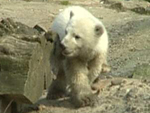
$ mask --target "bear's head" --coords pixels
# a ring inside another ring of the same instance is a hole
[[[71,12],[70,15],[70,20],[67,25],[65,32],[66,33],[65,37],[61,40],[61,45],[63,49],[63,50],[62,54],[67,57],[73,57],[84,56],[84,57],[89,54],[91,54],[95,52],[95,48],[99,42],[102,35],[105,32],[104,29],[103,25],[96,20],[90,17],[79,17],[75,15]]]

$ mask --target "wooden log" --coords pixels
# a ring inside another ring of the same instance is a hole
[[[12,99],[13,99],[20,102],[27,103],[35,103],[39,98],[42,94],[42,93],[44,86],[44,75],[47,81],[46,86],[50,85],[52,78],[52,76],[50,70],[50,65],[49,61],[50,53],[52,47],[52,43],[46,40],[47,39],[36,30],[20,23],[14,22],[10,19],[7,19],[0,22],[0,31],[1,35],[0,40],[0,95],[3,95],[11,100]]]

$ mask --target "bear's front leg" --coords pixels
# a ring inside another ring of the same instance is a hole
[[[101,54],[101,55],[96,56],[95,58],[88,62],[88,68],[89,72],[88,75],[90,82],[91,86],[93,83],[95,79],[96,81],[96,79],[100,74],[102,71],[107,71],[108,70],[109,71],[107,67],[108,67],[107,64],[106,57],[105,56]]]
[[[89,85],[89,80],[87,75],[88,75],[87,63],[79,60],[70,59],[66,61],[66,65],[65,68],[66,66],[65,72],[67,79],[68,82],[70,86],[71,90],[71,101],[75,106],[76,107],[88,106],[92,106],[94,105],[97,98],[97,95],[93,94],[91,88],[90,83]]]

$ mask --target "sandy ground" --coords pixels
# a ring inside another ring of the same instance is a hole
[[[110,2],[106,4],[97,0],[73,0],[69,1],[70,5],[79,5],[84,7],[101,20],[105,25],[108,31],[110,38],[109,45],[110,45],[108,58],[110,66],[112,67],[112,71],[106,75],[114,76],[133,77],[135,70],[139,67],[143,65],[150,65],[150,18],[149,14],[141,14],[131,11],[131,9],[136,7],[140,9],[141,7],[146,8],[150,7],[149,3],[138,0],[130,0],[128,1],[122,0],[122,6],[118,10],[118,6],[112,7],[112,3],[113,4],[119,1],[117,0],[106,0]],[[30,113],[78,113],[82,112],[87,113],[105,113],[103,112],[112,113],[149,113],[150,109],[150,83],[148,82],[150,75],[146,77],[147,81],[143,83],[143,79],[135,80],[137,79],[125,79],[123,83],[121,78],[121,83],[120,83],[111,87],[107,85],[112,83],[112,79],[108,80],[104,86],[108,86],[110,87],[104,87],[104,90],[100,92],[99,97],[99,101],[97,106],[93,108],[88,107],[77,109],[79,110],[73,109],[73,106],[69,103],[69,99],[65,99],[53,101],[48,101],[43,99],[38,102],[39,107],[35,107],[39,111],[34,111]],[[0,0],[0,19],[8,18],[8,17],[32,27],[37,24],[41,26],[47,30],[49,29],[52,21],[57,14],[64,8],[69,5],[62,5],[62,2],[54,0],[41,2],[28,2],[16,0]],[[29,111],[34,107],[33,105]]]

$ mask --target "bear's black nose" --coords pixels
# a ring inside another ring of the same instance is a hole
[[[64,50],[66,49],[66,46],[64,44],[60,43],[60,47]]]

